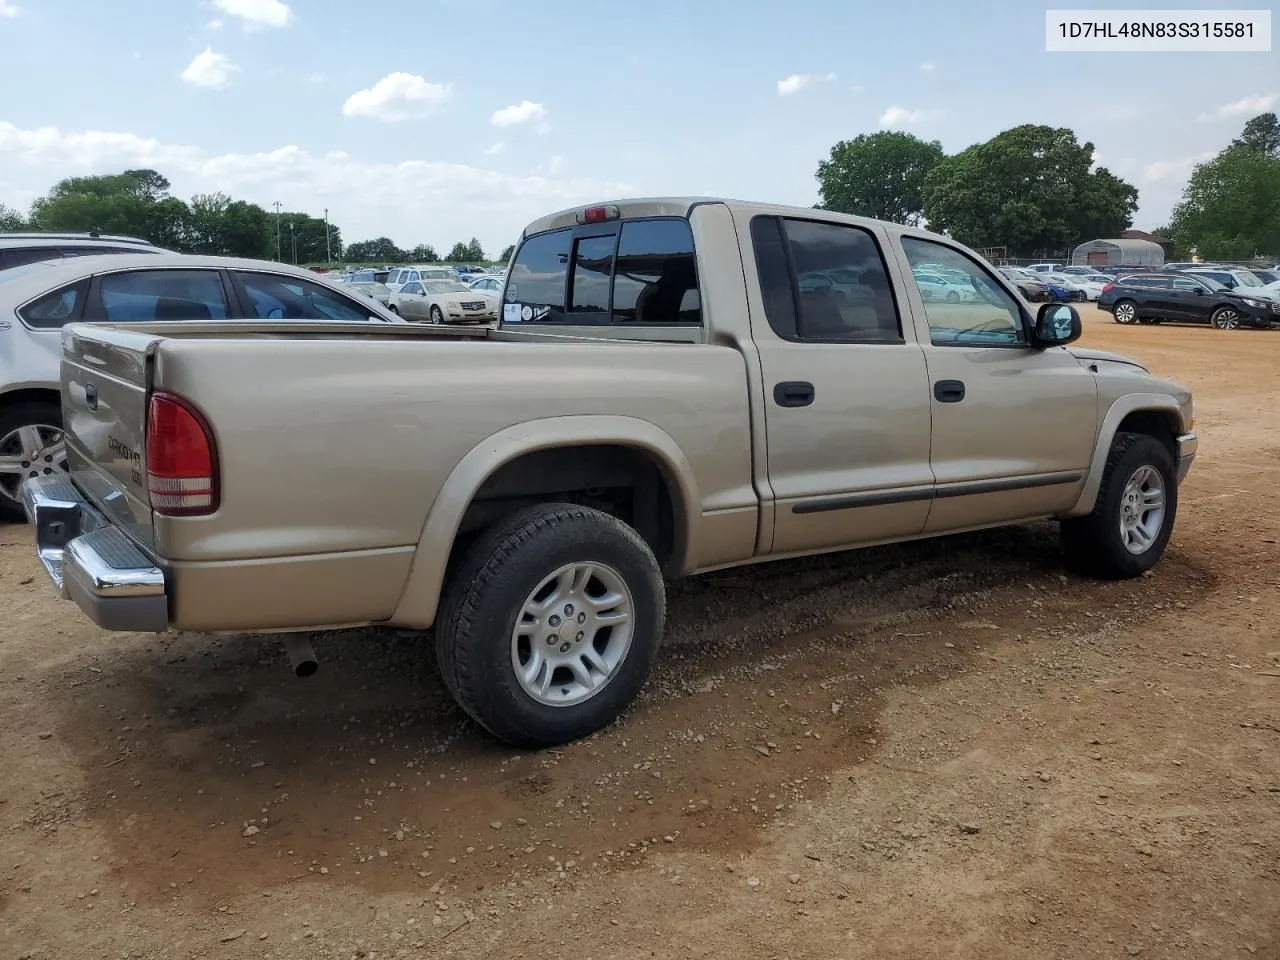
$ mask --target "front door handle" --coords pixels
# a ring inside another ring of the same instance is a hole
[[[781,382],[775,385],[773,393],[775,403],[783,407],[803,407],[811,404],[815,398],[815,389],[812,383],[801,381],[794,381],[790,382]]]
[[[963,400],[965,396],[965,386],[962,381],[954,380],[941,380],[934,383],[934,397],[941,403],[955,403]]]

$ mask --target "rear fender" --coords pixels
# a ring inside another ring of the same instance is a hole
[[[508,427],[476,445],[455,467],[430,508],[404,590],[391,621],[396,626],[424,629],[433,624],[449,559],[463,516],[484,482],[505,464],[531,452],[565,446],[604,444],[633,447],[654,457],[661,464],[671,489],[678,517],[682,516],[685,533],[675,564],[681,569],[693,546],[691,539],[696,535],[701,502],[692,469],[682,450],[667,433],[648,421],[615,415],[586,415],[540,419]]]

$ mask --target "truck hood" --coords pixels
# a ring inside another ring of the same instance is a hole
[[[1106,351],[1072,345],[1067,348],[1070,353],[1078,359],[1084,362],[1105,362],[1122,364],[1134,367],[1137,371],[1148,372],[1146,368],[1135,359],[1122,355]]]

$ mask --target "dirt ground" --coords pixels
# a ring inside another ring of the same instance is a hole
[[[59,958],[681,957],[890,958],[1280,957],[1280,433],[1280,333],[1118,325],[1088,310],[1084,343],[1131,354],[1197,392],[1201,453],[1185,486],[1170,553],[1150,576],[1115,585],[1064,574],[1054,528],[1047,524],[756,568],[674,584],[666,652],[640,703],[613,729],[562,750],[520,754],[498,747],[465,722],[444,694],[425,645],[411,636],[369,629],[320,635],[321,673],[306,682],[291,677],[279,640],[255,636],[129,635],[101,632],[53,595],[23,527],[0,527],[0,958]]]

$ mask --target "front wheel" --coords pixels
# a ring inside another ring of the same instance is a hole
[[[389,305],[387,309],[394,314],[399,315],[399,311],[396,305]]]
[[[946,295],[947,302],[954,304],[960,302],[960,294],[956,291],[948,291]]]
[[[1223,306],[1214,311],[1211,317],[1211,324],[1218,329],[1227,330],[1231,330],[1239,328],[1241,322],[1239,313],[1233,307]]]
[[[429,312],[430,322],[434,324],[440,324],[444,322],[441,309],[436,305],[432,305]]]
[[[1115,321],[1120,324],[1133,324],[1137,319],[1137,310],[1136,305],[1133,301],[1127,300],[1121,300],[1114,305],[1113,314]]]
[[[546,504],[519,511],[479,537],[450,579],[436,624],[437,655],[444,682],[466,714],[499,739],[519,747],[544,747],[579,739],[608,725],[634,700],[646,680],[660,642],[665,614],[665,592],[657,562],[648,546],[632,528],[602,511],[570,504]]]
[[[1083,572],[1109,579],[1124,579],[1138,576],[1156,564],[1163,555],[1171,534],[1176,514],[1178,489],[1173,457],[1164,443],[1146,434],[1121,433],[1116,436],[1107,460],[1094,509],[1088,516],[1061,521],[1061,532],[1068,563]]]

